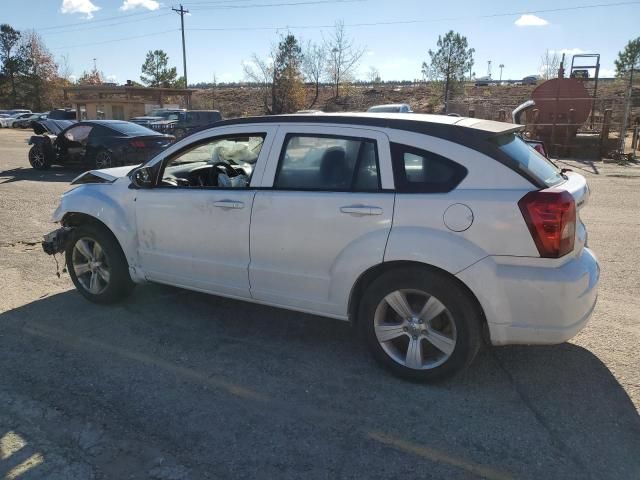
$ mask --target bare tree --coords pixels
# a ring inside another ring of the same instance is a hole
[[[541,55],[541,60],[539,70],[541,76],[546,80],[556,77],[559,69],[561,65],[561,60],[559,55],[555,52],[549,51],[548,48],[542,56]]]
[[[302,72],[306,81],[310,83],[314,84],[315,90],[314,98],[310,103],[307,108],[312,108],[315,104],[319,96],[319,91],[320,83],[325,73],[327,58],[326,50],[324,45],[318,44],[308,41],[304,49],[303,54]]]
[[[274,71],[274,67],[273,69],[275,52],[273,48],[272,48],[268,58],[260,58],[257,54],[253,54],[250,62],[243,62],[243,68],[245,76],[249,81],[259,84],[260,86],[263,99],[263,103],[266,113],[271,114],[270,101],[272,90]]]
[[[73,67],[71,66],[68,54],[65,54],[60,56],[57,63],[58,67],[58,76],[63,79],[70,83],[73,72]]]
[[[375,85],[380,83],[381,81],[380,71],[375,67],[374,66],[370,66],[368,71],[367,74],[368,80],[371,84]]]
[[[328,58],[326,70],[327,74],[333,85],[335,90],[335,97],[339,97],[339,88],[340,84],[353,75],[366,49],[355,45],[353,39],[349,38],[346,33],[343,21],[337,21],[329,37],[324,39],[324,48],[326,49]]]

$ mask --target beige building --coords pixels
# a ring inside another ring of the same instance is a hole
[[[107,84],[100,85],[84,85],[64,88],[64,95],[65,103],[70,104],[76,111],[77,118],[81,120],[88,119],[112,119],[127,120],[132,117],[144,115],[153,109],[162,108],[188,108],[193,90],[189,89],[161,88],[154,88],[134,86],[129,84],[120,86]]]

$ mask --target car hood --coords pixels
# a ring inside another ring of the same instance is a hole
[[[71,181],[71,185],[94,183],[100,184],[101,183],[112,183],[121,178],[127,176],[128,173],[140,165],[129,165],[127,166],[117,167],[104,169],[92,170],[83,173]]]

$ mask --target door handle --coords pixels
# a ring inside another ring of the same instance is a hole
[[[356,205],[352,205],[348,206],[344,206],[339,209],[343,213],[357,215],[380,215],[383,213],[383,209],[379,207],[374,206]]]
[[[216,201],[212,204],[216,207],[230,209],[241,209],[244,207],[244,203],[239,201],[233,200],[219,200],[221,201]]]

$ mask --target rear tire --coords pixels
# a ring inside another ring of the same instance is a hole
[[[45,152],[41,145],[34,145],[29,151],[28,156],[29,162],[32,168],[39,170],[44,170],[49,169],[50,165]]]
[[[75,227],[72,232],[71,239],[65,251],[67,269],[74,284],[79,292],[91,302],[103,304],[116,303],[131,293],[135,285],[129,274],[128,262],[117,240],[109,230],[99,224],[86,224]]]
[[[101,169],[110,168],[114,166],[114,161],[113,154],[109,151],[105,149],[100,149],[102,150],[97,151],[93,159],[93,169]]]
[[[368,347],[376,360],[383,366],[398,376],[414,380],[431,381],[449,377],[468,367],[477,353],[481,344],[481,314],[475,300],[456,281],[445,274],[422,268],[410,267],[395,270],[385,273],[371,283],[364,293],[360,304],[358,321]]]

